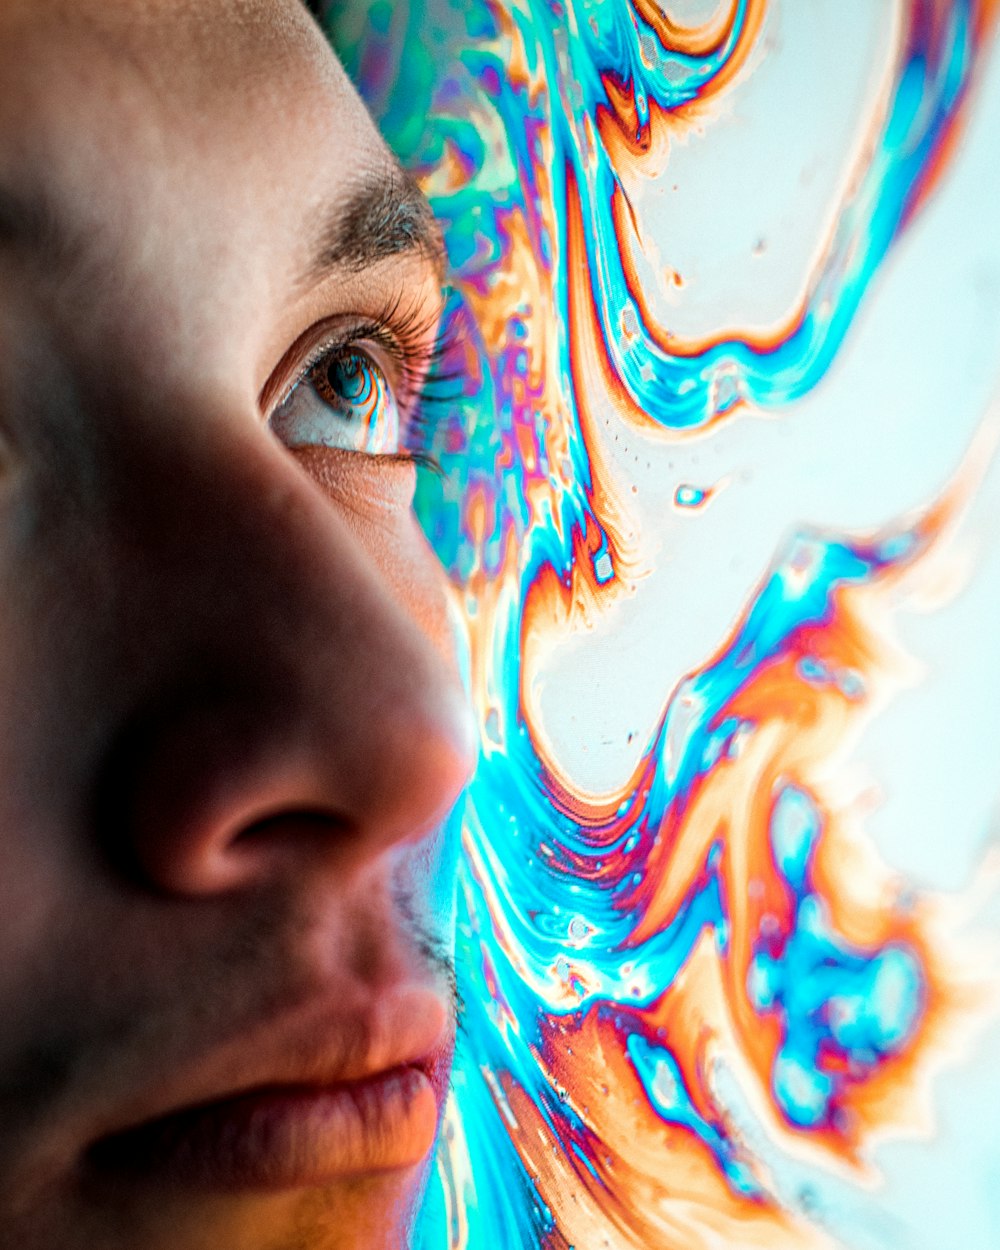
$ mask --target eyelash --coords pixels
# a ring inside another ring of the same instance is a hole
[[[439,426],[441,418],[433,413],[435,406],[447,410],[459,396],[455,390],[438,394],[440,384],[458,382],[459,373],[446,373],[440,368],[454,353],[458,338],[454,319],[447,316],[447,310],[439,316],[425,317],[413,306],[403,309],[401,294],[370,320],[351,327],[349,332],[332,339],[324,340],[309,353],[275,407],[280,406],[322,364],[339,354],[352,349],[370,355],[364,345],[365,340],[378,344],[390,357],[398,370],[398,386],[394,386],[392,377],[386,380],[394,389],[405,431],[405,442],[416,444],[419,449],[402,451],[396,455],[388,454],[383,458],[415,462],[443,477],[445,473],[440,461],[426,449]],[[436,331],[431,339],[428,334],[436,327]]]

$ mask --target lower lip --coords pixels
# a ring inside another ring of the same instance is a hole
[[[227,1101],[185,1110],[97,1143],[89,1158],[100,1174],[127,1175],[153,1183],[220,1191],[275,1190],[323,1185],[339,1178],[387,1171],[417,1165],[429,1154],[437,1130],[438,1106],[432,1083],[424,1071],[407,1065],[365,1080],[328,1087],[287,1087],[255,1091]]]

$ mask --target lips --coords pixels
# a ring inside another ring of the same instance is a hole
[[[256,1090],[231,1099],[186,1109],[101,1141],[91,1151],[90,1164],[100,1172],[156,1181],[156,1185],[225,1191],[284,1189],[320,1185],[344,1177],[416,1166],[429,1153],[437,1129],[438,1103],[430,1078],[420,1067],[402,1066],[361,1081],[326,1087],[280,1087]]]
[[[230,1045],[209,1056],[198,1072],[176,1079],[151,1110],[100,1136],[86,1151],[85,1162],[92,1179],[211,1191],[278,1190],[321,1185],[341,1178],[415,1166],[425,1158],[433,1144],[449,1066],[451,1035],[449,1016],[439,996],[429,989],[410,989],[380,996],[365,1013],[320,1011],[282,1027],[251,1030],[238,1046]]]

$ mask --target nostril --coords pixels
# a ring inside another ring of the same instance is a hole
[[[276,836],[280,836],[292,826],[299,835],[307,836],[311,833],[327,836],[334,831],[346,831],[346,823],[333,818],[327,813],[311,809],[297,809],[270,813],[261,817],[237,832],[234,841],[244,843],[273,840]]]
[[[311,860],[335,854],[339,845],[355,836],[349,821],[333,814],[314,809],[301,808],[270,812],[235,832],[226,847],[226,855],[241,858],[283,851],[291,844],[299,853]]]

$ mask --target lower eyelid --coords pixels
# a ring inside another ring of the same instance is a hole
[[[288,450],[334,502],[360,518],[388,517],[411,511],[416,486],[416,465],[410,456],[376,456],[326,447],[311,446]]]

